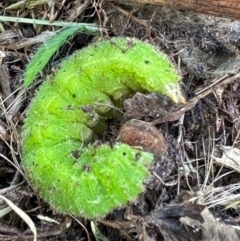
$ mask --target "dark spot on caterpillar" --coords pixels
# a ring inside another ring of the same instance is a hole
[[[146,63],[144,64],[150,64],[150,61],[148,60],[143,61]]]
[[[72,94],[72,98],[76,98],[76,94]]]
[[[121,154],[124,156],[126,156],[126,153],[124,152]]]
[[[136,153],[135,156],[135,160],[138,161],[140,160],[141,156],[141,154],[140,153]]]
[[[71,152],[72,156],[76,159],[78,159],[81,155],[79,151],[77,150],[75,150]]]
[[[91,171],[91,167],[89,165],[85,164],[83,164],[82,169],[83,171],[90,172]]]
[[[68,105],[67,108],[67,110],[72,110],[72,105]]]
[[[81,108],[83,112],[87,113],[91,113],[93,111],[93,107],[91,106],[82,106],[82,108]]]

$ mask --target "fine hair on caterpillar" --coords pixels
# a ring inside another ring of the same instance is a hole
[[[153,92],[167,96],[177,103],[184,103],[184,98],[181,93],[178,74],[175,67],[164,54],[151,45],[136,39],[132,40],[120,37],[95,43],[77,52],[63,63],[55,75],[41,85],[29,107],[23,128],[22,143],[23,166],[30,184],[39,194],[44,199],[58,212],[84,217],[89,219],[104,216],[116,208],[123,206],[129,201],[134,201],[140,193],[144,192],[143,180],[149,176],[149,169],[154,159],[152,153],[133,148],[118,141],[111,146],[107,143],[96,145],[91,144],[96,140],[96,136],[105,132],[107,128],[106,119],[118,117],[121,112],[123,99],[130,97],[136,92],[147,93]]]

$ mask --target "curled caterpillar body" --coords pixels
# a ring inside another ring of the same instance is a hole
[[[113,116],[114,106],[120,107],[122,100],[136,92],[155,92],[166,95],[176,102],[184,102],[179,85],[179,78],[176,70],[166,56],[147,43],[136,40],[130,43],[124,38],[114,38],[107,41],[103,41],[90,46],[76,53],[68,60],[62,64],[61,68],[53,78],[43,83],[32,102],[29,108],[23,129],[22,143],[23,165],[28,178],[35,190],[56,210],[62,213],[71,214],[88,218],[100,217],[136,198],[138,194],[144,191],[143,180],[149,175],[148,170],[153,160],[152,154],[134,149],[125,144],[117,143],[112,147],[106,144],[95,146],[90,145],[97,134],[105,130],[105,118]]]

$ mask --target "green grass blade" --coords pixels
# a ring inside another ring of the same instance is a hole
[[[65,27],[54,36],[49,39],[43,44],[39,47],[36,53],[28,65],[26,69],[26,70],[24,78],[24,86],[27,87],[32,83],[38,73],[40,73],[48,62],[49,60],[52,56],[66,41],[68,37],[76,33],[81,32],[89,32],[89,30],[88,30],[82,26],[75,26],[73,27]],[[91,33],[95,34],[97,33],[96,29],[95,31],[91,31]]]

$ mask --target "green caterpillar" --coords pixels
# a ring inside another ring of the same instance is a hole
[[[71,214],[87,218],[92,218],[104,216],[114,209],[136,199],[139,193],[144,191],[143,181],[149,174],[148,170],[153,160],[153,155],[130,147],[126,144],[116,143],[112,146],[106,144],[92,145],[97,135],[103,133],[106,129],[105,119],[116,116],[115,110],[121,107],[122,100],[137,92],[147,93],[154,92],[166,95],[176,102],[184,102],[179,85],[179,77],[175,68],[165,55],[158,51],[151,45],[135,39],[130,41],[124,38],[112,38],[111,40],[107,40],[96,43],[74,54],[70,59],[63,63],[56,75],[43,83],[29,107],[23,128],[22,145],[23,166],[30,182],[36,191],[56,210],[65,214]]]

